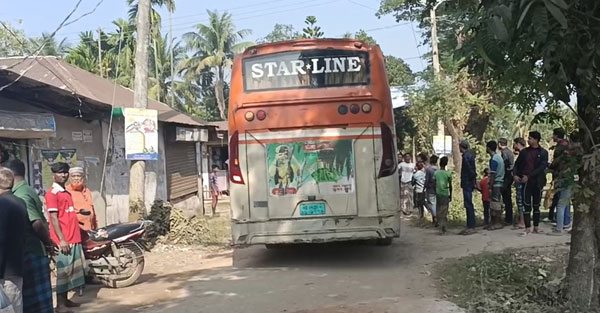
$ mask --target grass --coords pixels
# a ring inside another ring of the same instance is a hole
[[[439,265],[436,271],[440,281],[440,290],[444,297],[464,308],[470,313],[548,313],[569,312],[565,308],[561,295],[561,285],[565,270],[568,253],[568,249],[564,248],[543,248],[545,249],[511,250],[498,254],[486,253],[445,262]]]

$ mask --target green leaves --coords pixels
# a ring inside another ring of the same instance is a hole
[[[505,43],[509,41],[509,35],[506,27],[500,17],[496,16],[492,16],[488,21],[488,29],[494,34],[497,39]]]
[[[533,0],[526,4],[523,11],[521,14],[517,24],[517,28],[518,30],[521,26],[528,13],[532,6],[536,1],[537,0]],[[524,4],[526,0],[522,0],[521,3],[521,8],[523,8],[523,4]]]
[[[539,5],[535,5],[532,9],[532,18],[531,20],[533,28],[535,32],[535,36],[540,42],[545,40],[548,36],[550,29],[550,25],[548,17],[548,12],[543,6]]]
[[[563,29],[565,29],[568,27],[568,23],[566,18],[559,7],[550,0],[544,0],[545,7],[560,24]],[[556,1],[560,2],[563,0],[553,0]]]

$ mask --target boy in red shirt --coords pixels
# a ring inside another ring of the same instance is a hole
[[[45,199],[50,223],[50,234],[51,238],[60,249],[56,259],[56,268],[57,272],[56,287],[57,305],[55,313],[72,312],[67,308],[74,307],[78,307],[78,304],[68,300],[67,295],[68,291],[72,290],[84,285],[84,263],[83,252],[81,244],[81,234],[78,220],[70,193],[65,189],[65,185],[69,177],[69,165],[59,161],[51,166],[54,182],[51,188],[46,192]]]
[[[479,182],[478,186],[478,190],[481,192],[484,212],[484,225],[485,225],[484,229],[487,229],[489,227],[490,217],[490,205],[491,201],[490,194],[490,189],[488,188],[489,170],[490,169],[486,168],[483,173],[485,177]]]

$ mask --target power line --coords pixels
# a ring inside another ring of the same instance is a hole
[[[409,22],[404,22],[406,23],[402,23],[385,26],[376,28],[369,29],[363,30],[366,32],[371,32],[388,29],[394,28],[407,25],[411,23]],[[342,37],[344,34],[336,36],[337,37]]]
[[[102,3],[105,0],[100,0],[91,11],[85,13],[80,16],[74,20],[63,25],[63,26],[67,26],[72,24],[76,22],[89,15],[93,14]]]
[[[352,1],[354,0],[346,0],[349,2],[358,6],[360,6],[367,9],[372,10],[376,12],[379,11],[379,10],[363,4],[358,2]]]
[[[271,0],[269,1],[265,1],[255,5],[242,6],[234,8],[224,9],[224,12],[230,12],[237,8],[239,9],[244,8],[254,8],[252,10],[236,14],[236,17],[262,12],[275,9],[288,8],[308,3],[313,3],[321,0],[310,0],[302,1],[294,3],[288,3],[288,4],[270,7],[266,9],[254,9],[262,4],[267,4],[277,2],[283,2],[288,0]],[[208,17],[200,20],[190,21],[174,24],[171,26],[194,26],[200,23],[204,23],[209,21]],[[203,16],[207,15],[206,11],[205,13],[193,14],[185,16],[173,17],[173,20],[183,19],[189,17],[199,16]],[[69,32],[67,33],[62,33],[61,35],[79,34],[81,32]],[[164,26],[161,26],[161,30],[165,30],[168,28],[168,24]],[[103,28],[111,28],[112,24],[111,27],[107,26]]]
[[[69,88],[72,93],[77,99],[79,103],[79,116],[82,116],[81,112],[82,102],[75,90],[58,75],[49,68],[39,61],[38,56],[49,41],[49,40],[45,40],[38,48],[35,52],[33,56],[34,61],[46,68],[49,71],[67,87]],[[58,30],[67,25],[70,18],[75,13],[82,1],[83,0],[79,0],[75,6],[52,33],[47,38],[50,39],[54,37]],[[32,64],[23,71],[20,74],[16,79],[5,85],[0,88],[0,92],[19,81],[27,72],[33,68],[34,64],[32,61]],[[103,0],[100,0],[93,10],[83,14],[73,21],[81,20],[84,17],[94,13]],[[11,69],[23,63],[32,56],[28,55],[18,62],[6,68],[7,69]],[[9,33],[20,42],[24,49],[26,48],[25,43],[21,41],[15,33],[9,30]],[[10,29],[3,22],[2,24],[3,28]]]
[[[70,18],[75,12],[78,8],[82,1],[83,0],[79,0],[76,4],[75,6],[59,25],[51,34],[48,38],[52,38],[55,35],[57,31],[61,29],[64,25]],[[43,44],[38,47],[38,50],[34,53],[34,57],[37,57],[41,52],[48,42],[49,41],[44,41]],[[8,67],[7,69],[10,69],[22,63],[27,60],[30,56],[31,55],[28,55],[22,60]],[[3,89],[1,87],[0,91]]]
[[[299,10],[301,9],[312,8],[320,6],[328,5],[342,0],[335,0],[331,1],[317,4],[305,5],[305,6],[290,8],[292,9],[279,10],[268,12],[261,11],[262,13],[235,19],[234,18],[234,22],[252,19],[282,13]],[[173,31],[190,30],[194,29],[197,24],[202,22],[203,21],[197,22],[191,24],[185,23],[189,25],[184,27],[173,28]],[[309,3],[317,1],[322,1],[320,0],[311,0],[294,4],[296,5]],[[79,40],[79,42],[91,42],[97,40],[88,39],[86,40]],[[133,33],[136,31],[133,29],[129,30],[124,33]],[[169,28],[167,26],[162,26],[161,29]]]
[[[416,47],[417,51],[417,53],[421,56],[422,56],[422,52],[421,54],[418,41],[416,34],[412,20],[408,23],[410,23],[412,32]],[[422,68],[423,71],[425,68],[422,58],[420,58],[420,61]]]

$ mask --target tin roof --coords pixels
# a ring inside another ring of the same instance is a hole
[[[114,92],[114,107],[133,108],[134,91],[121,86],[108,79],[102,78],[94,74],[74,66],[54,56],[44,56],[35,58],[31,57],[26,59],[22,57],[0,58],[0,71],[8,71],[24,77],[71,93],[75,93],[79,96],[104,104],[109,108],[113,101],[113,90]],[[178,111],[159,101],[148,99],[148,108],[158,110],[158,120],[163,122],[176,123],[197,126],[205,126],[206,124]]]

